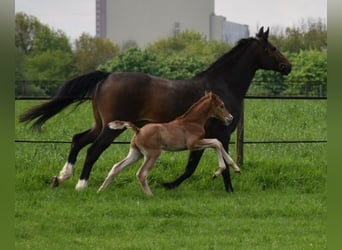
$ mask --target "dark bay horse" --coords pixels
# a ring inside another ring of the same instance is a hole
[[[214,173],[213,178],[219,176],[226,168],[225,162],[233,167],[234,171],[239,173],[240,169],[237,165],[225,150],[220,142],[216,139],[205,139],[205,125],[209,118],[215,118],[222,121],[227,126],[231,123],[233,117],[226,108],[222,100],[216,95],[209,92],[191,106],[184,114],[168,123],[149,123],[140,129],[132,123],[128,121],[114,121],[109,123],[108,126],[113,129],[131,128],[135,133],[131,141],[130,149],[126,158],[114,165],[101,186],[98,191],[102,191],[108,186],[115,176],[125,168],[144,157],[144,161],[136,175],[144,192],[148,195],[153,195],[147,181],[148,172],[152,169],[155,163],[163,150],[170,151],[192,150],[190,151],[202,150],[206,148],[212,148],[216,151],[219,163],[219,169]]]
[[[110,121],[119,120],[129,121],[139,126],[147,122],[168,122],[182,114],[197,100],[202,96],[205,90],[211,91],[219,96],[234,117],[233,121],[228,127],[213,119],[206,124],[206,138],[217,138],[227,150],[231,134],[235,129],[239,120],[243,99],[255,74],[258,69],[273,70],[286,75],[290,73],[292,65],[268,40],[269,29],[260,29],[255,37],[240,40],[237,45],[217,60],[204,71],[187,80],[168,80],[140,73],[109,73],[96,71],[77,77],[66,82],[56,96],[48,102],[34,107],[21,115],[20,122],[26,122],[34,120],[33,127],[40,128],[46,121],[72,103],[78,103],[84,101],[84,97],[91,96],[95,123],[93,127],[81,133],[74,135],[67,161],[58,176],[53,177],[52,186],[56,186],[72,176],[77,156],[80,150],[88,144],[92,144],[88,149],[83,169],[75,189],[80,190],[86,188],[92,167],[101,154],[111,143],[115,138],[125,130],[112,130],[107,125]],[[178,186],[194,172],[203,153],[202,151],[191,151],[184,173],[172,182],[163,184],[168,188],[173,188]],[[226,190],[233,191],[228,167],[222,174]]]

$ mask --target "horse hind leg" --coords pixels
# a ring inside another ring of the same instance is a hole
[[[119,130],[113,130],[105,126],[99,135],[95,140],[94,142],[88,149],[85,162],[78,182],[76,185],[75,189],[77,190],[81,190],[87,187],[89,177],[93,166],[99,157],[110,145],[115,138],[122,133],[125,129]]]
[[[98,190],[98,192],[102,191],[108,187],[108,186],[117,174],[123,170],[123,169],[137,161],[142,158],[142,155],[138,149],[131,147],[129,152],[125,159],[123,160],[118,163],[116,163],[108,174],[106,178],[103,183]]]
[[[59,173],[59,175],[53,177],[51,183],[51,188],[56,187],[63,182],[68,179],[73,175],[74,167],[75,164],[77,159],[77,156],[81,149],[83,148],[90,143],[94,141],[97,136],[99,132],[94,127],[93,129],[89,129],[81,133],[74,135],[72,140],[72,144],[69,153],[67,162],[65,164]]]
[[[191,151],[189,157],[187,165],[186,165],[184,173],[176,179],[174,181],[170,182],[162,183],[163,186],[168,189],[173,189],[177,187],[184,181],[192,175],[196,169],[201,158],[203,154],[204,150],[200,150],[196,151]]]

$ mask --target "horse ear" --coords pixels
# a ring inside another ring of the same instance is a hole
[[[269,26],[265,32],[264,32],[263,36],[264,40],[268,41],[266,40],[268,40],[269,32]]]
[[[264,27],[261,27],[258,32],[256,36],[256,37],[265,41],[268,41],[269,31],[269,26],[265,32],[264,31]]]
[[[262,26],[259,30],[257,34],[256,35],[257,38],[262,38],[264,33],[264,27]]]

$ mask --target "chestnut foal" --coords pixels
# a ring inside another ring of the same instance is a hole
[[[193,151],[208,148],[214,148],[217,154],[219,165],[219,169],[214,173],[213,178],[219,176],[226,167],[224,161],[225,160],[228,164],[232,166],[235,172],[240,172],[240,169],[230,156],[225,151],[220,141],[216,139],[204,139],[205,134],[205,130],[204,126],[209,118],[216,118],[222,121],[228,126],[234,117],[229,113],[221,99],[216,95],[210,92],[204,96],[192,105],[186,113],[172,121],[167,123],[151,123],[146,125],[140,129],[130,122],[126,121],[113,121],[108,124],[111,129],[116,129],[131,128],[135,133],[131,141],[129,153],[125,159],[114,165],[103,183],[97,192],[104,190],[109,185],[112,180],[122,169],[135,162],[144,156],[144,161],[136,175],[141,184],[143,191],[148,195],[153,195],[151,190],[147,182],[147,174],[154,165],[162,150],[174,151],[187,150]]]

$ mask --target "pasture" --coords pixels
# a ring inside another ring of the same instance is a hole
[[[154,193],[154,197],[148,197],[143,193],[135,176],[141,161],[121,173],[102,194],[95,193],[114,163],[123,158],[127,153],[129,145],[112,145],[97,161],[90,177],[88,189],[81,192],[74,191],[83,163],[86,149],[80,153],[73,178],[55,189],[49,189],[50,178],[57,174],[65,163],[70,144],[16,143],[15,174],[15,249],[239,249],[325,249],[327,244],[326,222],[327,216],[327,196],[326,189],[327,167],[327,144],[245,144],[244,164],[241,168],[241,175],[236,175],[231,171],[235,191],[233,195],[225,192],[222,179],[210,180],[218,165],[215,153],[211,150],[206,151],[194,175],[175,190],[164,190],[158,183],[172,180],[182,172],[187,158],[188,152],[163,153],[156,165],[149,175],[149,183]],[[304,140],[327,139],[327,101],[289,100],[245,100],[245,141],[286,140]],[[75,110],[72,106],[47,122],[40,134],[33,132],[25,125],[16,123],[15,139],[70,141],[72,135],[90,127],[92,123],[92,116],[89,103],[84,103]],[[16,101],[16,114],[35,104],[40,101]],[[132,132],[126,132],[117,140],[128,141]],[[235,158],[235,147],[230,145],[230,154]]]

